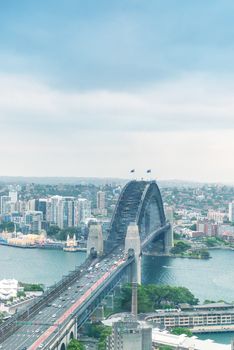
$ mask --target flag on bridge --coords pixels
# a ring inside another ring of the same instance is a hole
[[[147,173],[151,173],[151,169],[149,169],[148,168]]]
[[[135,169],[133,169],[129,172],[132,173],[136,172],[135,171]]]

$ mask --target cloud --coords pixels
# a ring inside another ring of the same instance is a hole
[[[37,132],[44,129],[44,131],[53,127],[54,131],[65,130],[74,130],[74,128],[81,130],[125,131],[129,132],[138,131],[165,131],[186,130],[225,129],[234,127],[234,84],[230,81],[222,78],[214,80],[211,76],[193,75],[184,76],[177,80],[163,82],[130,92],[105,90],[91,90],[84,92],[68,92],[54,89],[42,81],[38,81],[26,76],[18,76],[0,75],[0,120],[3,127],[14,129],[14,127],[26,129]]]
[[[230,80],[217,80],[199,75],[182,76],[179,80],[169,81],[128,92],[120,91],[94,90],[83,92],[76,91],[68,92],[53,88],[44,82],[35,80],[28,76],[16,76],[0,75],[0,133],[1,137],[0,152],[1,175],[66,176],[115,176],[127,177],[129,168],[136,168],[138,177],[144,176],[144,169],[152,168],[155,178],[175,178],[206,181],[232,181],[234,174],[234,166],[229,157],[234,151],[234,137],[233,98],[234,86]]]

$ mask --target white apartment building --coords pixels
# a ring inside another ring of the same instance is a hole
[[[75,202],[74,215],[74,225],[77,226],[82,223],[85,223],[86,219],[90,218],[91,216],[91,202],[88,200],[84,198],[77,198],[79,199]]]
[[[5,300],[9,300],[12,298],[17,297],[17,292],[19,287],[18,282],[17,280],[13,279],[4,279],[0,281],[0,300],[7,301]]]

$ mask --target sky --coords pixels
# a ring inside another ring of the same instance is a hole
[[[135,168],[137,177],[144,177],[146,169],[152,169],[152,177],[159,179],[179,179],[212,182],[234,182],[234,163],[231,158],[234,153],[234,24],[233,18],[234,4],[233,0],[87,0],[2,0],[0,7],[0,175],[25,176],[46,176],[129,177],[129,170]]]

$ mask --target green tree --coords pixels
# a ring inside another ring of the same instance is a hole
[[[200,257],[203,259],[209,259],[210,257],[210,253],[206,250],[201,250],[200,253]]]
[[[187,303],[192,305],[196,305],[198,303],[198,299],[185,287],[179,287],[163,285],[149,285],[145,286],[141,285],[138,288],[138,308],[139,312],[151,312],[159,308],[166,308],[170,307],[174,308],[181,303]],[[131,307],[131,285],[127,284],[122,288],[120,296],[117,302],[117,309],[120,311],[130,311]]]
[[[59,227],[54,225],[55,226],[50,226],[48,230],[47,231],[47,236],[52,237],[57,237],[58,233],[59,235],[60,229]]]
[[[161,345],[163,346],[159,346],[159,350],[173,350],[173,348],[169,346],[165,345]]]
[[[185,334],[186,335],[189,337],[192,337],[193,335],[191,330],[187,328],[181,327],[176,327],[172,329],[171,333],[177,335]]]
[[[189,244],[182,241],[180,241],[175,244],[175,246],[169,251],[173,254],[181,254],[185,252],[189,249],[191,248],[191,244],[190,246]]]
[[[21,297],[25,297],[26,295],[24,291],[18,291],[17,293],[17,297],[20,298]]]
[[[111,333],[112,330],[111,327],[105,326],[101,324],[90,324],[87,332],[88,334],[88,336],[93,337],[97,339],[99,339],[98,346],[98,350],[105,350],[106,348],[106,342],[107,338]]]
[[[3,221],[0,225],[0,231],[4,231],[5,230],[9,232],[14,232],[14,229],[15,227],[13,222],[5,222]]]
[[[69,342],[68,348],[67,346],[67,350],[85,350],[85,346],[78,341],[79,340],[73,339]]]

